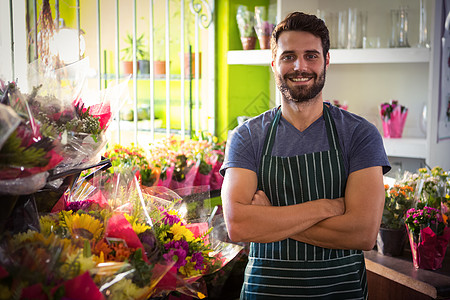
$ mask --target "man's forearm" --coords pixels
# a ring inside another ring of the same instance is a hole
[[[369,250],[373,248],[379,226],[379,222],[375,220],[365,220],[360,216],[353,216],[350,214],[344,214],[344,215],[332,217],[322,221],[301,232],[294,234],[290,238],[310,244],[322,247],[336,249],[348,249]]]
[[[236,203],[233,210],[238,213],[228,214],[227,228],[231,239],[235,241],[256,242],[265,243],[283,240],[299,232],[303,231],[320,222],[328,218],[337,214],[337,210],[332,206],[330,206],[329,201],[338,201],[334,200],[321,199],[320,200],[289,206],[284,206],[280,207],[242,204]]]

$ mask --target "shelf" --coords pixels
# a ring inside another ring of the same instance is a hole
[[[102,80],[112,80],[116,79],[116,74],[107,74],[103,73],[102,76]],[[139,80],[150,80],[150,74],[144,74],[138,73],[136,77]],[[157,74],[159,75],[154,75],[154,80],[158,81],[162,81],[166,80],[166,75],[164,74],[161,75]],[[130,77],[130,80],[133,80],[133,74],[120,74],[118,79],[125,79],[129,77]],[[181,80],[181,75],[179,74],[171,74],[170,76],[170,80]],[[194,77],[190,78],[189,76],[185,76],[185,80],[187,81],[191,79],[193,80],[197,79]]]
[[[330,64],[351,64],[374,63],[426,63],[430,61],[430,54],[431,52],[429,48],[378,48],[374,49],[330,49]],[[229,65],[252,65],[269,66],[271,62],[271,50],[234,50],[232,51],[228,51],[227,61]]]
[[[390,156],[410,158],[415,158],[426,159],[427,153],[426,139],[412,138],[383,138],[384,145],[387,155]]]

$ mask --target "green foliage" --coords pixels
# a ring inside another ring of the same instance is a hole
[[[125,39],[127,46],[121,50],[123,53],[122,60],[126,61],[130,61],[133,60],[133,37],[132,35],[128,33]],[[136,58],[137,60],[144,59],[145,56],[147,56],[147,52],[145,49],[144,38],[144,34],[141,34],[140,36],[136,38]]]
[[[130,264],[133,266],[134,270],[132,280],[138,287],[142,288],[149,285],[151,281],[152,275],[152,270],[154,266],[155,265],[149,264],[148,264],[143,260],[142,255],[143,257],[142,251],[140,248],[135,251],[135,253],[131,255],[130,260]]]
[[[34,143],[27,147],[21,146],[21,139],[15,130],[6,141],[3,146],[0,150],[0,168],[4,168],[12,166],[19,166],[27,168],[34,167],[42,167],[47,165],[50,159],[46,157],[47,152],[51,149],[51,141],[47,138],[44,137],[41,141]]]
[[[385,201],[381,225],[383,228],[396,229],[400,229],[404,224],[404,217],[407,211],[412,207],[413,203],[413,190],[411,186],[405,185],[402,186],[398,185],[393,185],[395,186],[389,189],[388,186],[385,186]]]

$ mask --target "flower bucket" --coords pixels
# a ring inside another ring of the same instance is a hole
[[[381,113],[383,132],[383,136],[386,138],[401,138],[408,113],[408,109],[404,108],[404,107],[397,104],[392,104],[394,105],[390,105],[392,111],[387,114],[385,109],[381,108]],[[385,105],[387,104],[382,104]]]
[[[450,228],[446,227],[442,235],[437,236],[429,226],[420,230],[420,233],[418,237],[413,235],[408,228],[408,233],[411,249],[414,267],[417,269],[423,269],[436,270],[441,268],[443,260],[445,256],[447,246],[450,239]]]
[[[377,237],[377,250],[380,254],[388,256],[402,256],[405,245],[406,239],[406,231],[404,225],[401,229],[396,229],[384,228],[380,227]]]

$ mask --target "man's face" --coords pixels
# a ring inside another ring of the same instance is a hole
[[[276,83],[285,100],[295,102],[305,102],[320,96],[325,82],[325,76],[329,61],[329,54],[327,54],[327,60],[324,59],[321,39],[308,32],[300,31],[285,31],[279,36],[277,54],[274,62],[272,60],[272,68],[274,72]]]

